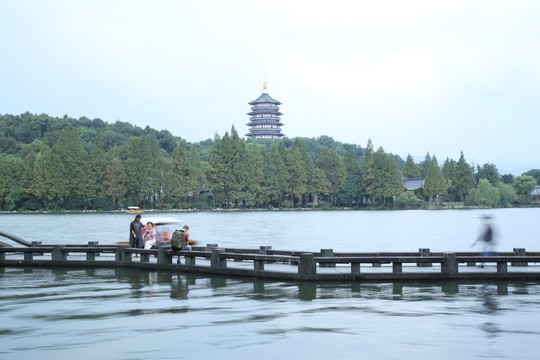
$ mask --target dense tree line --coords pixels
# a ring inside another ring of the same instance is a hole
[[[365,148],[357,145],[340,143],[325,135],[315,139],[302,138],[275,140],[243,140],[233,127],[229,133],[196,143],[190,143],[165,131],[156,131],[148,127],[144,129],[120,121],[110,124],[98,119],[55,117],[26,113],[19,116],[0,114],[0,209],[5,211],[51,209],[85,210],[92,209],[113,210],[133,205],[154,209],[236,207],[248,208],[317,207],[409,207],[438,206],[446,202],[458,202],[466,205],[501,206],[530,203],[532,190],[540,178],[540,170],[532,170],[516,178],[511,175],[500,176],[495,165],[489,163],[475,168],[467,163],[462,152],[457,162],[447,158],[440,167],[436,157],[429,154],[417,165],[409,154],[405,162],[398,156],[386,153],[381,146],[376,151],[369,140]],[[424,178],[424,187],[413,191],[406,191],[401,177]]]

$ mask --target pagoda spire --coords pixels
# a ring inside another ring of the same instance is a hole
[[[267,85],[266,78],[265,76],[263,84],[263,89],[262,93],[265,94],[269,93],[268,92],[267,89]]]

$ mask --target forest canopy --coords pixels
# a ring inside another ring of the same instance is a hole
[[[27,113],[19,115],[0,115],[0,211],[68,210],[116,210],[131,206],[158,209],[175,209],[192,208],[203,209],[237,207],[244,208],[343,207],[412,208],[458,204],[492,207],[537,204],[531,193],[540,179],[540,170],[532,170],[516,178],[510,174],[501,175],[493,163],[475,166],[466,162],[463,152],[458,160],[446,159],[442,164],[428,153],[422,162],[415,163],[409,154],[405,160],[380,148],[375,149],[370,139],[364,148],[355,144],[345,144],[325,135],[315,138],[253,139],[244,140],[233,126],[230,131],[196,143],[190,143],[166,130],[157,131],[149,127],[143,129],[126,122],[108,123],[99,119],[57,117]],[[422,187],[406,189],[405,180],[420,179]]]

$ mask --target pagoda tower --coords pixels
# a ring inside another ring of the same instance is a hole
[[[268,95],[266,81],[264,81],[263,90],[262,94],[257,99],[250,102],[251,110],[248,114],[250,117],[250,122],[246,124],[249,128],[249,132],[245,135],[248,137],[272,139],[276,138],[280,138],[284,136],[281,132],[281,128],[282,124],[280,118],[282,114],[279,109],[280,102],[272,98]]]

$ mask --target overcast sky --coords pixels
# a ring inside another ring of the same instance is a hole
[[[427,152],[437,156],[440,164],[448,157],[457,160],[462,150],[467,161],[477,164],[494,163],[503,173],[540,168],[540,1],[297,1],[291,0],[249,1],[82,1],[0,0],[0,114],[19,114],[27,111],[59,116],[98,118],[111,123],[120,120],[140,126],[164,129],[191,142],[221,136],[234,125],[241,136],[247,132],[249,102],[261,94],[266,75],[269,95],[281,102],[283,132],[289,137],[316,137],[326,134],[338,141],[365,146],[370,137],[374,145],[405,158],[409,153],[420,161]]]

